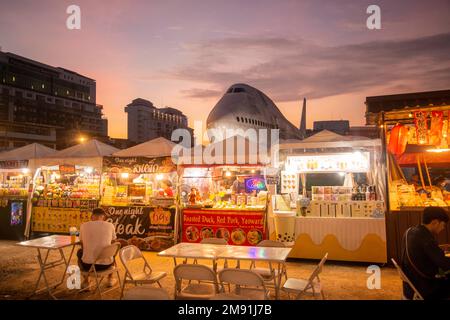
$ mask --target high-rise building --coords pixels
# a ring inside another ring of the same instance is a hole
[[[159,137],[164,137],[170,140],[172,133],[175,129],[182,128],[190,130],[192,135],[192,129],[188,127],[188,119],[182,112],[174,108],[167,107],[163,108],[158,108],[154,106],[152,102],[141,98],[136,98],[124,108],[128,118],[128,140],[132,141],[136,143],[140,143]]]
[[[78,143],[80,138],[105,138],[107,134],[107,122],[102,113],[102,106],[96,104],[96,84],[95,80],[63,68],[50,66],[39,62],[10,53],[0,52],[0,149],[9,149],[34,142],[42,143],[52,147],[63,148]]]

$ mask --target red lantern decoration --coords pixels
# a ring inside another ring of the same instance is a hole
[[[417,142],[419,145],[428,144],[428,133],[427,116],[427,112],[421,111],[415,111],[414,114],[416,130],[417,138]]]
[[[390,137],[388,147],[388,151],[393,154],[396,155],[400,155],[404,153],[405,152],[408,139],[408,128],[401,124],[397,123],[392,129],[390,135]]]
[[[432,145],[439,146],[441,143],[443,124],[443,112],[441,111],[432,111],[431,114],[431,121],[429,139],[429,144]]]

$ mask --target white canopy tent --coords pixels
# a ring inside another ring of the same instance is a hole
[[[94,139],[87,142],[76,145],[59,151],[50,155],[40,158],[34,159],[37,167],[45,166],[66,165],[70,165],[91,166],[99,170],[102,168],[102,160],[103,156],[108,156],[120,150],[119,149]]]
[[[140,156],[145,157],[157,157],[170,156],[173,149],[177,144],[163,137],[159,137],[154,139],[153,139],[137,145],[132,147],[115,152],[112,154],[113,156],[126,157]]]
[[[52,155],[58,151],[45,146],[38,143],[34,143],[21,147],[0,153],[0,161],[19,160],[28,160],[28,169],[34,171],[37,167],[35,163],[36,159]]]

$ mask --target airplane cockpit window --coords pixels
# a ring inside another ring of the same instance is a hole
[[[231,93],[233,90],[233,88],[229,88],[226,92],[227,93]]]
[[[244,88],[241,88],[237,87],[239,88],[234,88],[234,92],[233,90],[234,93],[242,92],[246,92]]]

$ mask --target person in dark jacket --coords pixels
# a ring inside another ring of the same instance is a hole
[[[450,280],[447,273],[450,271],[450,258],[445,256],[445,252],[440,248],[435,238],[439,233],[445,229],[450,217],[443,208],[437,207],[428,207],[423,211],[422,224],[416,227],[409,228],[405,233],[403,240],[401,263],[401,267],[406,275],[424,299],[450,299]],[[413,290],[405,281],[403,284],[403,293],[406,298],[412,299],[414,294]],[[446,273],[447,276],[441,276]]]

